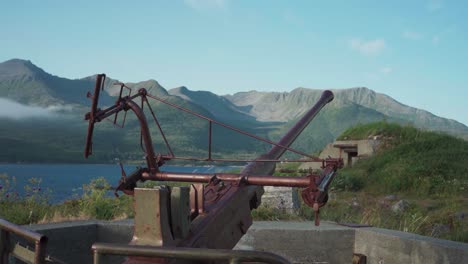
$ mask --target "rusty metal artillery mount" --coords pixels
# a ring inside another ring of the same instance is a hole
[[[264,252],[231,250],[252,225],[251,211],[260,205],[264,186],[284,186],[302,188],[302,200],[315,211],[315,225],[319,225],[319,211],[328,201],[328,190],[339,168],[344,165],[341,159],[321,159],[289,147],[324,106],[333,100],[333,92],[325,90],[316,103],[277,143],[204,116],[148,93],[145,88],[141,88],[132,96],[132,89],[121,83],[116,83],[120,88],[120,94],[114,105],[103,109],[99,108],[99,95],[104,89],[106,76],[98,73],[93,94],[88,93],[88,97],[92,99],[91,111],[84,116],[89,122],[84,154],[86,158],[92,154],[94,125],[106,119],[119,127],[123,127],[129,110],[137,117],[141,131],[140,143],[144,156],[146,165],[127,175],[122,167],[122,176],[115,190],[116,197],[119,192],[134,196],[134,208],[135,212],[133,240],[128,244],[110,244],[94,243],[93,248],[95,263],[102,263],[102,255],[129,255],[125,263],[216,263],[250,261],[273,263],[290,263],[278,255]],[[150,99],[208,121],[208,154],[206,158],[177,156],[171,148],[158,119],[150,104]],[[269,151],[252,160],[238,159],[218,159],[212,157],[212,129],[214,123],[225,128],[272,145]],[[249,162],[239,173],[192,173],[164,171],[164,164],[172,160],[182,160],[208,162]],[[321,173],[312,173],[306,176],[273,176],[277,163],[287,150],[300,155],[305,158],[288,162],[321,162],[323,170]],[[144,108],[146,106],[158,129],[166,146],[167,154],[155,152]],[[166,182],[170,181],[192,183],[191,187],[170,187],[162,185],[155,188],[138,188],[137,182],[152,181]],[[122,125],[117,124],[118,114],[124,112]],[[122,95],[126,91],[130,92],[126,96]]]
[[[333,92],[325,90],[318,102],[276,143],[214,120],[150,94],[142,87],[135,95],[122,96],[124,89],[132,90],[120,82],[120,95],[115,104],[105,109],[98,108],[99,93],[103,90],[106,76],[100,73],[97,77],[92,101],[91,111],[84,116],[89,123],[84,157],[91,155],[94,124],[114,115],[113,121],[115,125],[118,113],[131,110],[137,117],[141,128],[141,145],[145,155],[146,167],[138,169],[128,176],[122,171],[122,177],[115,191],[116,195],[119,191],[135,197],[135,225],[134,238],[130,244],[150,246],[222,249],[231,249],[247,231],[252,223],[250,211],[259,206],[263,191],[262,186],[286,186],[303,188],[302,197],[305,203],[314,209],[316,216],[315,224],[319,225],[319,208],[326,205],[328,189],[337,171],[342,165],[342,159],[320,159],[289,147],[322,108],[333,99]],[[236,161],[247,162],[244,160],[212,159],[212,127],[213,123],[242,134],[273,145],[270,151],[252,160],[248,160],[248,164],[239,174],[231,173],[203,174],[197,173],[168,172],[163,170],[163,165],[168,161],[175,159],[210,162],[225,161]],[[208,158],[187,157],[179,157],[175,155],[148,100],[152,99],[205,120],[209,123],[208,140]],[[275,170],[276,163],[287,150],[306,157],[308,161],[321,162],[324,171],[320,174],[312,174],[305,177],[285,177],[271,176]],[[167,148],[168,154],[155,153],[144,109],[147,106]],[[172,188],[161,186],[155,189],[136,188],[138,181],[172,181],[193,183],[190,188],[184,187]],[[146,261],[138,258],[129,258],[127,263],[139,263]],[[140,104],[135,103],[139,98]]]

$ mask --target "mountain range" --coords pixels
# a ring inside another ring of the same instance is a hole
[[[87,124],[83,119],[84,114],[89,110],[90,102],[85,93],[94,89],[95,75],[73,80],[52,75],[27,60],[13,59],[0,64],[0,106],[0,122],[0,147],[4,150],[0,154],[0,162],[109,162],[117,158],[125,160],[141,160],[142,154],[139,144],[139,128],[136,120],[132,115],[128,115],[125,129],[115,129],[110,123],[104,122],[96,126],[93,157],[89,160],[83,159],[83,148]],[[193,91],[183,86],[167,90],[154,79],[135,83],[125,83],[132,88],[145,88],[154,95],[208,117],[269,139],[276,140],[317,101],[322,91],[317,89],[297,88],[289,92],[266,92],[250,91],[221,96],[208,91]],[[404,105],[388,96],[363,87],[334,90],[335,100],[326,106],[298,139],[294,147],[311,153],[319,150],[346,129],[359,123],[386,120],[413,125],[423,129],[445,132],[468,140],[468,127],[456,121],[436,116],[427,111]],[[201,120],[151,100],[152,106],[177,156],[191,155],[206,157],[208,122]],[[269,146],[215,125],[213,129],[213,155],[220,157],[252,158],[268,149]],[[102,106],[108,106],[114,103],[119,90],[113,83],[119,82],[115,79],[107,78],[105,93],[101,93],[100,102]],[[150,121],[156,150],[165,154],[166,149],[156,126]]]

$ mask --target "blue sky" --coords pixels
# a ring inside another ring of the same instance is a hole
[[[468,1],[422,0],[400,1],[272,1],[197,0],[169,1],[4,1],[0,2],[0,61],[16,58],[28,59],[50,73],[67,78],[79,78],[103,72],[122,81],[137,81],[155,79],[167,89],[184,85],[193,90],[207,90],[221,95],[250,90],[269,91],[289,91],[297,87],[337,89],[364,86],[392,97],[405,104],[426,110],[443,117],[454,119],[468,125],[468,17]]]

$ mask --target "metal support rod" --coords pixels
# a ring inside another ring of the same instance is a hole
[[[212,122],[210,119],[209,124],[209,128],[208,145],[208,161],[211,161],[212,157],[211,158],[212,146]]]
[[[0,229],[0,263],[8,263],[8,261],[10,249],[9,250],[10,244],[9,234],[6,230]]]
[[[104,243],[95,243],[92,247],[95,264],[101,264],[101,255],[111,255],[134,256],[146,257],[167,258],[183,259],[197,261],[212,261],[233,260],[249,262],[259,262],[277,264],[290,264],[290,262],[284,258],[278,255],[272,253],[260,251],[236,250],[220,250],[199,248],[165,247],[157,247],[133,245],[128,245]],[[240,263],[238,262],[230,262],[233,263]]]
[[[156,124],[165,143],[167,150],[169,151],[170,157],[174,157],[175,156],[171,147],[168,141],[156,116],[151,106],[146,97],[147,96],[141,98],[147,103],[145,104],[147,104],[154,121],[155,121]]]
[[[176,172],[178,173],[166,172],[150,173],[144,172],[141,177],[146,180],[163,181],[191,182],[202,183],[208,183],[215,177],[221,181],[230,182],[237,182],[244,181],[248,185],[274,186],[293,187],[299,187],[304,188],[310,185],[310,177],[291,177],[281,176],[259,175],[243,175],[231,173],[208,174],[198,173],[186,173]]]
[[[289,146],[274,142],[270,140],[265,139],[237,128],[217,121],[204,116],[190,110],[169,102],[167,101],[152,95],[148,94],[146,96],[165,104],[183,111],[202,119],[209,121],[233,131],[247,136],[267,143],[273,145],[282,149],[290,151],[303,156],[311,158],[316,158],[308,154],[291,148]],[[322,108],[318,109],[319,110]]]

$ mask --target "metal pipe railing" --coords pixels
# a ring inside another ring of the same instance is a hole
[[[21,237],[35,244],[34,255],[34,259],[31,261],[27,261],[27,263],[41,264],[45,263],[45,258],[46,246],[48,239],[47,237],[38,233],[22,228],[22,227],[2,219],[0,219],[0,263],[8,263],[8,256],[11,254],[24,260],[24,256],[15,254],[15,252],[10,249],[10,243],[11,243],[9,234],[12,233]]]
[[[164,258],[180,259],[198,261],[229,261],[230,264],[235,264],[243,262],[257,262],[279,264],[290,264],[290,262],[284,258],[278,255],[272,253],[260,251],[234,250],[226,250],[199,248],[166,247],[158,247],[135,245],[120,244],[100,243],[95,243],[92,247],[94,264],[102,264],[104,254],[105,255],[110,255],[133,256],[141,257]]]

